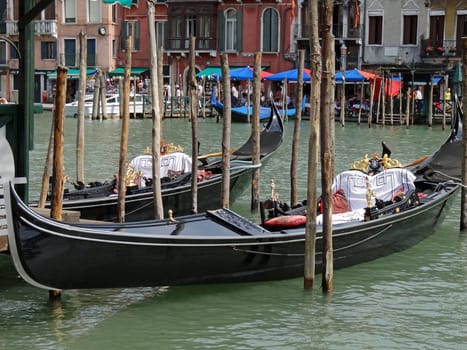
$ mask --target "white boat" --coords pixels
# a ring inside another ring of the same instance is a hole
[[[136,115],[140,117],[146,114],[150,113],[150,104],[148,95],[138,94],[132,94],[130,97],[129,110],[130,116],[136,113]],[[119,117],[123,114],[120,111],[120,94],[110,94],[106,96],[105,116],[110,117]],[[84,115],[87,116],[92,117],[93,113],[94,97],[93,95],[86,95],[84,102]],[[65,117],[78,117],[78,101],[74,101],[65,105]],[[100,106],[99,113],[96,115],[99,117],[103,115],[102,110],[102,106]]]

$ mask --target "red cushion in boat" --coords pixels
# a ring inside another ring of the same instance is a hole
[[[302,215],[285,215],[266,220],[263,224],[263,226],[268,229],[273,230],[283,229],[287,228],[291,228],[300,226],[305,225],[306,221],[306,216]]]

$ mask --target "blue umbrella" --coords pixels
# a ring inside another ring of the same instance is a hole
[[[367,81],[376,77],[374,74],[358,70],[359,69],[351,69],[353,70],[349,70],[345,71],[344,75],[346,83],[347,82],[362,82]],[[342,76],[343,76],[342,72],[337,72],[335,78],[337,83],[338,82],[342,82]]]
[[[298,69],[294,69],[286,71],[285,71],[270,75],[271,76],[265,77],[265,80],[276,81],[284,81],[286,80],[290,82],[294,82],[298,81]],[[303,81],[310,81],[311,79],[311,74],[310,70],[305,68],[303,74]]]
[[[253,70],[248,66],[244,67],[231,70],[230,73],[230,78],[233,80],[253,80]]]
[[[250,81],[254,79],[254,71],[252,67],[248,66],[245,67],[239,68],[238,68],[230,70],[230,79],[233,80],[237,80]],[[263,79],[268,76],[272,74],[266,71],[261,71],[260,74],[260,78]],[[223,74],[219,73],[218,77],[222,78],[222,75]]]

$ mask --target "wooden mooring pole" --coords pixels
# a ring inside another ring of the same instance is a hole
[[[189,101],[189,117],[191,122],[192,132],[192,176],[191,180],[192,200],[192,213],[198,213],[198,195],[197,164],[196,160],[198,157],[198,104],[199,100],[195,67],[195,57],[196,37],[191,37],[189,49],[190,49],[189,60],[189,92],[190,96]]]
[[[57,220],[62,220],[62,205],[64,186],[64,157],[63,153],[64,133],[64,120],[66,96],[66,85],[68,68],[60,66],[57,69],[57,79],[55,105],[56,107],[53,114],[53,119],[54,133],[53,140],[54,144],[53,159],[51,202],[51,217]]]
[[[331,117],[333,110],[335,73],[334,60],[335,56],[334,51],[334,39],[331,32],[332,26],[333,0],[326,0],[323,9],[323,22],[321,26],[322,50],[322,64],[323,68],[322,72],[321,89],[320,124],[320,144],[322,201],[323,205],[323,226],[322,231],[323,239],[322,264],[323,268],[322,275],[322,289],[325,293],[333,291],[333,272],[334,268],[333,264],[332,215],[332,183],[334,175],[334,126],[333,117],[331,123]]]
[[[259,117],[261,93],[261,64],[262,56],[261,52],[256,52],[255,55],[254,67],[253,82],[253,107],[252,130],[252,135],[253,145],[252,149],[253,153],[253,164],[258,165],[260,162],[260,124]],[[255,168],[252,175],[251,194],[251,211],[257,211],[259,207],[260,189],[260,168]]]
[[[129,111],[130,78],[131,64],[132,38],[130,34],[126,41],[125,65],[123,89],[124,93],[123,98],[123,110],[121,111],[122,117],[120,148],[119,168],[118,187],[118,222],[122,224],[125,220],[126,186],[127,159],[128,143],[129,121],[130,116]]]
[[[315,260],[316,238],[316,224],[317,198],[317,178],[318,160],[319,120],[320,100],[321,59],[318,22],[318,5],[316,1],[312,1],[310,5],[311,41],[311,53],[310,57],[311,63],[311,80],[310,109],[310,119],[308,149],[308,157],[307,200],[308,206],[305,237],[304,278],[304,289],[313,289],[315,277]]]
[[[84,124],[85,120],[84,109],[85,96],[86,92],[87,65],[86,61],[87,57],[87,34],[81,31],[79,34],[80,60],[80,71],[78,101],[77,133],[76,145],[77,143],[76,152],[76,182],[84,184],[84,162],[85,140],[85,129]]]
[[[465,231],[467,227],[467,191],[464,184],[467,184],[467,132],[464,131],[463,134],[462,175],[462,184],[464,185],[461,190],[461,216],[460,229]],[[467,37],[463,37],[462,40],[462,61],[463,71],[462,73],[463,77],[462,102],[464,106],[467,104],[467,70],[465,69],[467,66]],[[463,113],[463,126],[467,125],[467,117],[465,113]]]
[[[51,218],[58,220],[62,220],[62,204],[64,188],[64,157],[63,153],[64,135],[64,121],[66,97],[66,90],[67,76],[68,68],[60,66],[57,69],[57,81],[56,86],[55,109],[53,115],[53,143],[54,147],[53,152],[52,188],[51,195],[51,210],[50,212]],[[56,299],[61,297],[61,290],[49,290],[49,299]]]
[[[221,54],[222,76],[224,95],[223,127],[222,142],[222,175],[221,204],[223,208],[229,208],[230,196],[230,152],[231,136],[231,96],[230,75],[228,55],[226,54]]]
[[[156,48],[155,12],[155,4],[150,1],[147,2],[148,10],[148,23],[150,42],[150,78],[151,106],[152,128],[152,163],[153,195],[154,219],[162,219],[164,216],[164,208],[162,198],[162,191],[160,171],[161,156],[160,152],[162,133],[162,116],[163,96],[162,89],[163,85],[161,57],[161,51]]]

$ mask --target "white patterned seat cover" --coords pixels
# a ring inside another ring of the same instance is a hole
[[[169,170],[185,173],[187,172],[191,172],[192,168],[192,161],[191,157],[184,153],[180,152],[174,152],[169,154],[161,156],[161,161],[160,174],[161,178],[169,176],[168,175]],[[144,155],[141,155],[133,159],[130,163],[134,168],[136,172],[142,171],[144,177],[148,178],[152,178],[152,157],[149,153]]]
[[[352,210],[360,209],[367,207],[367,179],[369,180],[371,189],[375,193],[375,197],[371,198],[373,206],[375,202],[375,198],[385,201],[390,201],[396,193],[402,191],[406,193],[411,190],[415,189],[414,181],[416,176],[405,168],[391,168],[383,171],[375,175],[371,176],[357,170],[351,170],[342,172],[335,177],[332,189],[334,194],[339,189],[343,190]]]

